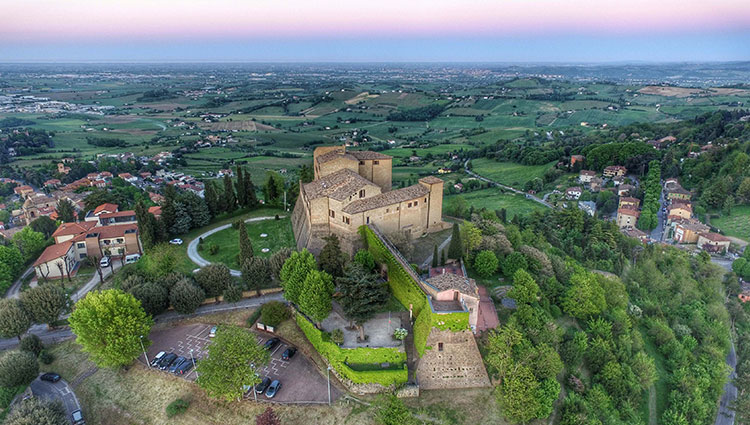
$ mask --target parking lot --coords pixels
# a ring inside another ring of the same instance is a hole
[[[82,408],[75,394],[72,389],[65,380],[62,379],[54,383],[41,380],[39,377],[30,384],[32,394],[36,397],[47,400],[60,400],[64,405],[68,419],[70,420],[73,412]]]
[[[282,340],[271,352],[271,359],[268,365],[258,371],[262,377],[268,377],[272,380],[279,380],[283,385],[272,401],[282,403],[328,403],[328,388],[326,377],[321,375],[312,362],[299,352],[288,361],[281,360],[281,355],[290,346]],[[146,352],[150,361],[159,351],[171,352],[189,359],[191,350],[196,362],[206,355],[206,348],[210,340],[208,335],[212,324],[192,324],[152,332],[150,338],[153,343]],[[263,343],[274,335],[256,332],[259,343]],[[341,393],[332,384],[331,389],[331,398],[333,402],[340,397]],[[197,378],[195,370],[191,369],[185,378],[193,381]],[[247,393],[245,399],[254,400],[253,393]],[[264,395],[258,394],[258,400],[270,400]],[[140,361],[145,362],[142,355]]]

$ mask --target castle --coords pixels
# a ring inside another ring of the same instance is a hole
[[[362,225],[375,224],[385,235],[405,231],[412,237],[418,237],[425,233],[445,229],[446,225],[442,220],[443,181],[433,176],[422,177],[417,184],[392,191],[392,157],[375,151],[347,151],[345,146],[316,147],[313,156],[314,181],[300,185],[300,191],[293,214],[292,223],[298,249],[306,248],[317,256],[325,243],[323,238],[333,233],[339,237],[342,250],[351,255],[361,246],[358,230]]]

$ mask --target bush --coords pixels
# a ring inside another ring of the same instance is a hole
[[[178,398],[170,403],[166,408],[166,414],[169,419],[175,416],[179,415],[183,413],[188,409],[189,405],[189,401],[184,400]]]
[[[232,222],[232,228],[236,230],[239,229],[240,225],[243,223],[242,220],[239,219]]]
[[[211,264],[201,268],[194,276],[196,282],[205,292],[205,297],[215,297],[221,295],[224,291],[233,281],[230,270],[225,264]]]
[[[205,299],[205,292],[188,278],[184,278],[175,285],[170,292],[170,302],[173,307],[178,313],[187,314],[193,313],[201,304]]]
[[[219,246],[214,243],[211,243],[208,248],[209,254],[214,255],[216,255],[219,251]]]
[[[261,308],[257,308],[259,309],[255,309],[246,322],[249,327],[253,327],[256,321],[260,318],[261,314]]]
[[[236,284],[232,283],[224,290],[223,295],[223,301],[231,303],[236,303],[242,299],[242,288]]]
[[[49,425],[61,425],[70,423],[67,417],[66,410],[61,401],[49,401],[38,398],[32,398],[18,403],[6,418],[3,424],[8,425],[42,424]]]
[[[281,323],[283,321],[289,318],[289,311],[287,307],[284,303],[277,301],[272,301],[265,304],[261,308],[261,322],[266,325],[274,327]]]
[[[394,330],[393,336],[395,339],[403,341],[406,337],[408,335],[408,331],[406,329],[402,328],[398,328]]]
[[[44,348],[41,339],[37,335],[31,334],[22,338],[19,346],[20,350],[32,353],[36,357],[38,357]]]
[[[5,353],[0,359],[0,386],[8,387],[12,387],[20,385],[27,385],[36,378],[39,372],[39,366],[35,355],[25,351],[14,350]]]
[[[332,342],[333,342],[337,345],[341,346],[344,342],[344,334],[342,330],[340,329],[334,329],[332,332],[330,337]]]
[[[485,250],[478,253],[475,259],[474,264],[474,268],[480,276],[487,278],[493,275],[496,271],[498,267],[499,263],[497,258],[494,252],[487,250]]]
[[[55,358],[53,354],[46,350],[42,350],[39,356],[39,359],[43,364],[48,365],[52,363],[53,362]]]

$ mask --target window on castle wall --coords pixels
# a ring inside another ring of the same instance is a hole
[[[364,190],[360,190],[359,193],[359,197],[362,198],[365,196],[365,190],[363,189]]]
[[[406,207],[411,208],[412,207],[412,203],[408,203],[408,206]]]
[[[373,165],[379,165],[379,161],[375,160],[374,162],[373,160]]]
[[[441,351],[442,353],[444,346],[443,348],[443,344],[444,343],[440,342],[438,344],[438,351]]]
[[[370,217],[367,217],[366,219],[366,223],[369,224],[370,222]]]
[[[415,208],[418,204],[418,201],[415,201],[414,204]]]
[[[329,210],[329,215],[331,218],[335,218],[335,211],[333,210]]]

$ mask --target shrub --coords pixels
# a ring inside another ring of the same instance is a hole
[[[39,359],[43,364],[48,365],[52,363],[53,362],[55,358],[53,354],[46,350],[42,350],[39,356]]]
[[[178,398],[170,403],[166,408],[166,414],[169,419],[175,416],[179,415],[183,413],[188,409],[189,405],[189,401],[182,399]]]
[[[289,318],[289,311],[287,307],[284,303],[277,301],[272,301],[265,304],[261,308],[261,322],[266,325],[274,327],[281,323],[283,321]]]
[[[237,228],[238,230],[240,226],[243,222],[243,221],[239,219],[232,222],[232,228],[236,230]]]
[[[214,243],[211,243],[208,248],[210,254],[212,255],[216,255],[219,251],[219,246]]]
[[[39,371],[38,363],[35,355],[29,352],[14,350],[6,353],[0,359],[0,386],[9,387],[13,387],[19,385],[26,385],[35,379]]]
[[[408,331],[406,329],[402,328],[398,328],[394,330],[393,336],[395,339],[403,341],[406,337],[408,335]]]
[[[487,278],[493,275],[497,269],[499,264],[498,260],[494,252],[487,250],[478,253],[475,259],[474,268],[480,276]]]
[[[43,424],[50,425],[60,425],[69,423],[66,411],[61,401],[49,401],[38,398],[33,398],[23,401],[15,406],[2,424],[9,425]]]
[[[195,281],[205,292],[205,297],[215,297],[222,294],[225,289],[231,284],[233,279],[229,268],[223,264],[211,264],[201,268],[194,276]]]
[[[32,353],[36,357],[38,357],[43,349],[44,348],[41,339],[37,335],[31,334],[22,338],[19,346],[20,350]]]
[[[332,342],[339,346],[343,344],[344,342],[344,334],[342,330],[340,329],[334,329],[332,332],[330,337]]]
[[[170,302],[173,307],[178,313],[187,314],[193,313],[201,304],[205,299],[205,292],[188,278],[184,278],[175,285],[170,292]]]
[[[224,290],[223,295],[223,301],[231,303],[236,303],[242,299],[242,288],[236,284],[232,283]]]
[[[253,312],[247,320],[247,325],[252,328],[256,321],[260,318],[261,312],[261,308],[257,308]]]

